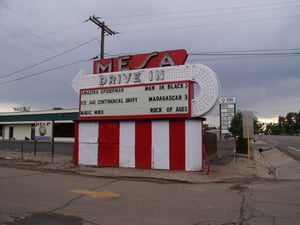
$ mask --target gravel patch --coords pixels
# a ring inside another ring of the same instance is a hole
[[[46,170],[67,171],[71,171],[79,173],[84,172],[82,173],[87,173],[92,172],[96,170],[96,168],[89,166],[75,166],[73,162],[73,155],[69,155],[55,154],[52,159],[52,154],[48,152],[37,152],[37,154],[24,152],[22,157],[21,151],[7,150],[0,150],[0,159],[3,164],[14,167],[27,167],[30,169]]]
[[[5,160],[18,161],[29,162],[33,163],[36,162],[36,164],[41,165],[47,168],[47,167],[57,169],[62,168],[62,169],[74,167],[73,163],[73,159],[71,155],[54,155],[52,159],[52,157],[51,153],[43,152],[38,152],[37,154],[24,152],[23,155],[19,151],[5,150],[0,150],[0,159]]]

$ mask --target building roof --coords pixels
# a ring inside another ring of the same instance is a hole
[[[0,113],[0,124],[15,123],[26,123],[38,121],[73,121],[78,119],[78,109],[58,109],[56,110],[44,110],[38,111],[20,112],[16,112]]]

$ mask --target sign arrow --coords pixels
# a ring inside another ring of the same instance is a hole
[[[156,83],[170,81],[179,81],[190,80],[197,84],[194,87],[194,94],[198,94],[192,100],[192,117],[203,116],[213,109],[218,99],[220,91],[220,83],[218,78],[212,70],[206,66],[201,64],[193,64],[189,65],[185,65],[153,68],[124,71],[115,72],[100,74],[85,74],[82,70],[76,75],[72,81],[72,86],[77,93],[79,93],[80,89],[107,87],[113,87],[134,84]]]

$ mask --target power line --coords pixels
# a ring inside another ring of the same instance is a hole
[[[216,61],[233,60],[238,60],[255,59],[268,57],[274,57],[276,58],[281,57],[285,57],[288,55],[278,55],[270,56],[262,55],[258,56],[250,55],[246,56],[247,55],[243,56],[233,56],[227,57],[229,56],[218,57],[200,58],[187,59],[187,61],[191,63],[192,62],[197,62],[212,61]],[[292,55],[295,56],[300,56],[300,55]]]
[[[283,51],[300,50],[300,49],[296,48],[292,49],[256,49],[252,50],[236,51],[231,51],[211,52],[207,52],[191,53],[188,55],[195,56],[228,56],[226,57],[217,58],[197,59],[190,59],[187,61],[200,61],[198,60],[205,61],[216,60],[237,59],[235,58],[241,59],[240,56],[250,57],[259,56],[277,56],[300,55],[300,52],[273,52],[278,50]],[[41,74],[60,69],[69,66],[82,62],[86,62],[94,59],[88,59],[86,60],[79,60],[69,63],[38,72],[29,74],[21,77],[6,81],[0,82],[0,86],[1,85],[14,82],[21,80],[27,79],[36,76],[41,75]],[[257,53],[250,53],[252,52],[259,52]],[[269,51],[274,51],[272,52]]]
[[[237,10],[250,8],[254,8],[267,7],[277,5],[283,5],[287,8],[287,4],[299,4],[299,2],[298,0],[296,1],[292,1],[276,2],[261,4],[250,5],[242,6],[228,7],[209,9],[192,10],[182,11],[165,12],[157,13],[147,13],[131,15],[125,15],[109,16],[105,17],[108,18],[123,18],[142,17],[148,17],[168,15],[186,14],[203,12],[216,11],[233,10]]]
[[[242,60],[250,58],[252,59],[255,58],[255,59],[265,57],[283,57],[300,56],[300,52],[299,51],[300,49],[294,48],[296,49],[288,49],[291,50],[299,50],[296,52],[275,52],[271,49],[267,50],[255,50],[241,51],[213,52],[194,53],[190,53],[189,56],[192,56],[192,60],[190,57],[188,60],[190,62],[209,61],[230,60],[238,60],[242,59]],[[195,58],[195,56],[205,56],[209,58]],[[265,52],[260,52],[263,51]]]
[[[226,56],[237,55],[242,55],[243,53],[248,54],[246,53],[258,52],[257,54],[252,54],[255,55],[259,55],[258,53],[260,52],[264,54],[261,55],[269,55],[266,53],[270,52],[272,54],[286,54],[295,53],[299,54],[300,52],[300,48],[288,48],[274,49],[268,48],[270,49],[258,49],[238,50],[218,51],[194,52],[189,52],[188,55],[191,56],[215,56],[222,55]],[[111,57],[116,57],[122,55],[130,55],[139,54],[141,53],[133,52],[124,52],[120,53],[107,53],[105,54]],[[292,51],[294,52],[289,52]]]
[[[270,21],[282,19],[288,19],[300,16],[300,14],[296,14],[296,15],[287,16],[277,17],[272,17],[260,19],[253,19],[237,21],[228,22],[218,23],[214,23],[197,25],[193,25],[175,26],[169,26],[166,28],[167,27],[149,29],[133,30],[128,30],[122,33],[133,32],[148,32],[162,30],[164,31],[169,30],[173,30],[180,29],[180,30],[193,28],[197,29],[198,28],[213,26],[226,25],[240,24],[247,23],[259,22],[264,21]]]
[[[86,60],[79,60],[69,63],[55,67],[45,70],[30,74],[17,78],[11,80],[0,82],[0,86],[1,85],[14,82],[21,80],[27,79],[35,76],[41,75],[41,74],[56,70],[72,65],[82,62],[86,62],[90,60],[90,59]]]
[[[39,40],[44,37],[49,37],[50,35],[54,35],[54,36],[59,34],[59,35],[64,32],[71,29],[72,28],[77,27],[78,29],[78,25],[81,23],[75,22],[77,23],[68,24],[70,25],[63,26],[59,28],[53,29],[47,32],[39,34],[37,34],[31,30],[31,32],[35,36],[29,39],[21,39],[23,40],[16,43],[14,42],[13,46],[15,47],[19,45],[26,44],[29,42],[30,42],[34,41],[38,39]],[[9,46],[7,47],[1,47],[0,50],[4,50],[12,48]],[[72,38],[71,36],[70,38]]]
[[[145,24],[154,23],[159,23],[172,21],[173,22],[177,20],[183,21],[182,20],[182,19],[186,19],[185,20],[193,18],[204,18],[222,16],[226,16],[238,14],[253,13],[268,11],[281,9],[286,8],[294,7],[300,4],[300,1],[297,5],[283,6],[279,7],[275,7],[263,9],[254,9],[243,11],[226,12],[214,14],[200,15],[190,15],[190,13],[188,17],[181,17],[164,19],[158,18],[156,21],[152,18],[148,21],[135,22],[125,23],[113,24],[116,26],[125,26],[130,24],[131,25]],[[198,11],[191,11],[191,13],[196,12]]]
[[[296,51],[300,51],[300,48],[288,48],[274,49],[268,48],[270,49],[254,49],[242,50],[220,51],[216,51],[204,52],[194,53],[190,53],[190,55],[196,54],[195,55],[199,54],[203,54],[210,53],[208,54],[221,53],[240,53],[257,52],[281,52]]]
[[[2,79],[6,77],[12,76],[16,74],[27,70],[37,66],[54,59],[66,54],[70,52],[87,44],[91,42],[97,40],[95,39],[96,38],[92,39],[69,49],[53,56],[46,59],[40,61],[36,63],[13,72],[3,75],[0,76],[0,79]]]
[[[211,52],[195,53],[191,53],[188,55],[199,56],[276,56],[293,55],[300,55],[300,52],[255,52],[249,51],[247,52]]]

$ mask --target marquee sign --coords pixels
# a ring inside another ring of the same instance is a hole
[[[183,117],[187,118],[190,117],[191,109],[190,105],[191,99],[191,81],[180,81],[178,82],[159,83],[151,84],[133,85],[117,87],[111,87],[88,89],[84,89],[80,90],[80,113],[79,120],[92,120],[129,119],[152,118],[166,118]]]
[[[113,58],[95,60],[93,64],[93,74],[86,74],[81,71],[75,76],[72,82],[72,86],[79,95],[79,119],[76,123],[75,130],[74,155],[74,164],[122,167],[163,169],[197,171],[202,169],[203,141],[203,121],[199,119],[191,119],[191,117],[200,117],[212,110],[219,98],[220,86],[218,77],[210,68],[201,64],[183,65],[188,55],[184,49],[133,55],[121,56]]]
[[[206,66],[201,64],[193,64],[191,65],[171,66],[146,69],[141,69],[135,70],[114,72],[103,74],[94,74],[86,75],[81,72],[76,75],[72,82],[73,89],[79,93],[81,89],[88,89],[106,87],[121,87],[125,85],[140,84],[151,84],[165,82],[176,82],[189,80],[199,86],[200,93],[191,100],[191,117],[196,117],[201,116],[209,112],[217,102],[220,90],[219,80],[214,72]]]

